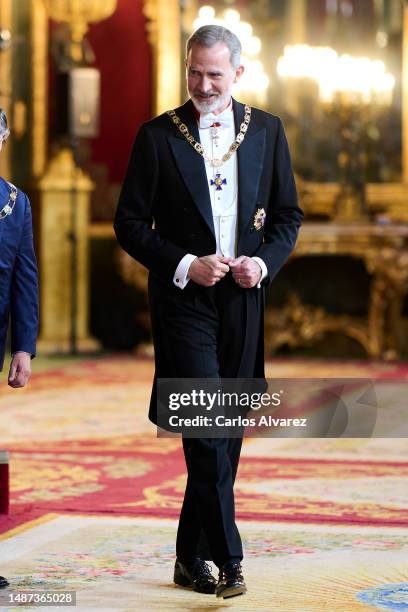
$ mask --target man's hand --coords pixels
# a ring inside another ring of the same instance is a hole
[[[250,257],[246,256],[239,256],[239,257],[230,261],[229,265],[235,282],[242,288],[251,288],[256,286],[259,282],[262,275],[262,271],[260,265]]]
[[[10,366],[8,381],[9,386],[16,388],[24,387],[28,381],[31,375],[31,356],[28,352],[19,351],[14,353]]]
[[[188,274],[188,278],[200,285],[207,287],[215,285],[220,280],[230,271],[229,264],[233,259],[213,254],[215,255],[209,255],[197,258],[191,263]]]

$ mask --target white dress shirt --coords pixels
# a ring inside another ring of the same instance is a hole
[[[235,152],[219,169],[214,167],[206,160],[205,165],[212,210],[216,242],[216,254],[226,257],[236,257],[238,206],[238,171],[237,156]],[[236,137],[232,105],[232,101],[230,106],[218,115],[209,114],[200,116],[199,127],[200,141],[205,151],[210,158],[220,158],[226,153]],[[189,280],[187,277],[190,265],[197,257],[192,254],[186,254],[182,259],[176,269],[173,281],[175,285],[182,289],[186,286]],[[266,265],[260,257],[252,257],[261,266],[262,276],[257,286],[259,289],[261,281],[268,275]],[[213,121],[221,124],[216,130],[210,127]],[[221,183],[218,188],[213,182],[218,179]],[[212,136],[217,133],[217,139]]]

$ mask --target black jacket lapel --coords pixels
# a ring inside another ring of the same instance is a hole
[[[238,160],[238,178],[239,182],[238,193],[238,237],[237,254],[240,255],[240,242],[245,234],[245,230],[251,218],[255,213],[260,179],[263,167],[265,148],[266,131],[264,127],[258,125],[252,115],[247,133],[237,152]],[[236,131],[238,133],[239,129],[244,117],[244,105],[233,99],[233,106]]]
[[[202,156],[192,148],[183,135],[179,131],[174,124],[175,136],[169,136],[168,140],[181,176],[185,183],[197,207],[215,238],[215,233],[212,213],[210,196],[204,160]],[[196,141],[200,143],[199,133],[196,120],[194,115],[192,103],[191,100],[175,111]]]

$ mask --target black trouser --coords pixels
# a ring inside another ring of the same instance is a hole
[[[180,515],[176,546],[177,558],[189,564],[197,556],[206,560],[213,560],[219,567],[230,559],[242,560],[243,556],[241,540],[235,521],[233,485],[238,467],[242,438],[183,438],[183,445],[188,471],[188,479],[182,509]]]
[[[167,362],[171,364],[171,377],[182,378],[222,378],[253,377],[254,371],[259,326],[254,321],[256,333],[248,334],[246,290],[239,287],[229,274],[212,288],[200,287],[193,301],[179,302],[171,301],[160,308],[160,325],[162,337],[161,349],[166,352]],[[182,561],[189,562],[197,555],[207,559],[212,559],[219,567],[230,559],[242,559],[242,544],[235,522],[234,498],[233,487],[237,470],[242,442],[242,438],[183,438],[183,445],[188,473],[188,477],[184,500],[181,512],[177,537],[177,555]]]

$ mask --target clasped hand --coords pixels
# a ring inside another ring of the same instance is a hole
[[[230,271],[236,283],[243,288],[251,288],[257,285],[262,275],[262,271],[258,263],[248,256],[240,256],[236,258],[219,256],[214,254],[197,258],[191,263],[188,274],[188,278],[200,285],[208,287],[214,285],[218,282]]]

